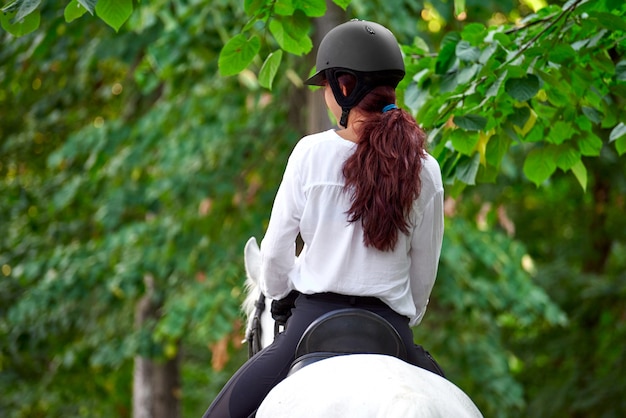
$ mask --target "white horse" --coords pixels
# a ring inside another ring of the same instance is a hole
[[[438,375],[391,356],[374,354],[350,354],[325,359],[306,366],[293,373],[271,390],[257,411],[256,418],[460,418],[482,418],[482,414],[468,396],[451,382]],[[262,348],[272,343],[274,336],[274,323],[270,311],[271,300],[262,298],[258,285],[258,278],[260,267],[260,251],[255,238],[251,238],[247,243],[244,250],[247,279],[246,284],[247,296],[242,308],[247,315],[246,339],[253,344],[258,341]],[[255,326],[254,312],[259,309],[257,320],[260,324],[261,335],[250,336]],[[260,300],[264,302],[266,309],[256,306]]]

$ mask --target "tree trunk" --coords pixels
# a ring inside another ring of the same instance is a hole
[[[330,129],[333,125],[329,118],[322,91],[308,91],[308,95],[307,99],[309,112],[308,111],[307,129],[308,133],[314,133]],[[346,15],[344,11],[330,0],[327,0],[327,11],[325,15],[319,18],[314,20],[315,28],[313,39],[315,54],[310,54],[312,67],[315,63],[315,58],[317,50],[322,39],[331,29],[345,21]]]
[[[178,353],[175,358],[160,363],[149,357],[137,355],[134,360],[133,387],[133,418],[178,418],[180,414],[179,398],[180,390],[180,379],[179,366],[180,356]],[[149,321],[158,319],[160,306],[156,302],[153,276],[145,275],[144,280],[146,287],[146,292],[137,305],[135,315],[135,325],[138,330]]]
[[[136,356],[134,361],[133,384],[133,409],[132,418],[152,418],[151,409],[153,394],[150,382],[152,381],[152,362],[146,358],[138,356]]]

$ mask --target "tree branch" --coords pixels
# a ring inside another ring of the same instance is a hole
[[[528,49],[540,38],[547,32],[551,29],[564,18],[568,16],[581,4],[588,0],[575,0],[569,7],[565,9],[559,14],[557,18],[553,20],[544,28],[529,41],[521,47],[515,55],[510,59],[506,61],[503,65],[507,65],[515,60],[523,53]],[[540,20],[539,22],[544,22],[552,17]],[[530,23],[523,28],[525,28],[531,25]]]

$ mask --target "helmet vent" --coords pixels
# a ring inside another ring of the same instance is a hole
[[[369,25],[365,27],[366,31],[371,35],[375,35],[375,33],[374,29],[370,26]]]

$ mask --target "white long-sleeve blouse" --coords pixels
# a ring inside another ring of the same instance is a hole
[[[343,162],[356,150],[356,144],[342,138],[333,130],[303,137],[295,147],[290,157],[274,202],[267,230],[261,244],[261,288],[266,295],[278,300],[294,289],[306,294],[329,292],[349,295],[378,297],[397,312],[410,318],[410,326],[416,325],[422,320],[436,276],[442,243],[444,222],[443,209],[443,187],[439,165],[432,156],[426,155],[421,173],[421,193],[415,202],[411,215],[412,230],[410,234],[399,233],[398,242],[393,250],[384,252],[364,245],[361,222],[347,222],[347,212],[351,205],[349,195],[343,191],[344,179],[342,172]],[[299,257],[295,258],[295,239],[300,232],[305,245]]]

